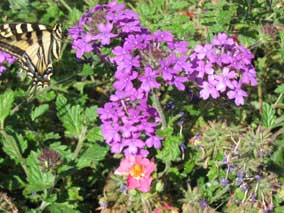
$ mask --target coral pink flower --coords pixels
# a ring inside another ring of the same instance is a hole
[[[155,169],[156,167],[153,161],[151,161],[148,159],[138,155],[136,156],[132,156],[130,155],[125,157],[125,158],[121,160],[119,168],[116,169],[115,173],[116,175],[120,175],[127,176],[127,183],[128,189],[137,189],[143,192],[147,192],[150,191],[150,187],[152,180],[151,174]]]

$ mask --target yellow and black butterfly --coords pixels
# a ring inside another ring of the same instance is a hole
[[[37,87],[44,87],[49,85],[50,78],[53,73],[52,60],[52,55],[57,59],[59,58],[61,50],[62,33],[61,26],[58,24],[51,29],[46,26],[41,24],[29,23],[13,23],[7,24],[0,25],[0,50],[16,57],[18,62],[21,66],[33,80],[33,84]]]

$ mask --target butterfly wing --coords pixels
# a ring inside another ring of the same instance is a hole
[[[34,83],[38,86],[47,86],[53,71],[51,55],[58,59],[60,54],[61,49],[61,45],[62,33],[60,25],[56,25],[52,30],[47,29],[46,26],[42,25],[26,23],[20,24],[5,24],[0,26],[0,50],[4,51],[8,53],[17,57],[19,62],[23,69],[27,70],[27,74],[32,78]]]

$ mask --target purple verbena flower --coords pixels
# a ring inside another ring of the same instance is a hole
[[[4,63],[12,64],[16,61],[16,57],[12,56],[9,54],[5,52],[0,51],[0,75],[2,75],[2,73],[6,70],[6,66],[5,68]]]
[[[210,96],[215,99],[225,93],[229,99],[234,99],[236,105],[240,105],[244,104],[244,98],[248,94],[242,89],[243,85],[257,86],[256,73],[252,63],[253,55],[249,50],[235,42],[234,39],[230,38],[224,33],[219,33],[216,37],[212,39],[211,44],[197,45],[189,57],[191,62],[191,69],[189,69],[189,74],[188,79],[197,83],[201,89],[200,93],[200,97],[207,100]]]

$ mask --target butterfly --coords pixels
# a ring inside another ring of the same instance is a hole
[[[37,87],[45,87],[49,85],[50,79],[53,73],[52,56],[56,59],[59,59],[61,51],[62,31],[60,24],[56,24],[53,28],[49,28],[45,25],[33,23],[13,23],[7,24],[0,25],[0,50],[16,57],[18,62],[23,69],[27,71],[27,75],[31,77],[33,81],[33,85]]]

